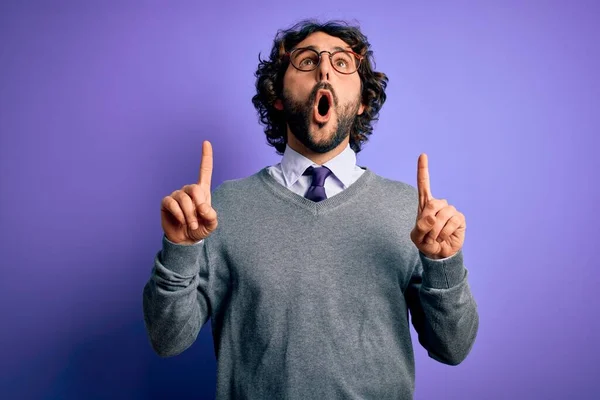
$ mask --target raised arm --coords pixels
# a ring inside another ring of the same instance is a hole
[[[217,243],[205,239],[209,237],[218,226],[217,215],[211,204],[211,181],[213,160],[211,144],[207,140],[203,144],[202,158],[198,182],[184,187],[163,198],[161,205],[161,221],[164,232],[162,240],[162,248],[155,256],[151,275],[143,290],[143,308],[145,325],[153,349],[161,356],[165,357],[179,354],[191,346],[203,326],[227,293],[229,282],[228,269],[221,258]],[[209,252],[211,246],[215,249]]]

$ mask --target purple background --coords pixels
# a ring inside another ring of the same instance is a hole
[[[191,349],[176,358],[162,360],[152,352],[143,326],[141,298],[161,236],[159,206],[162,197],[197,178],[202,140],[211,140],[215,155],[213,187],[225,180],[244,177],[280,159],[267,144],[251,101],[259,52],[268,53],[275,31],[305,17],[357,19],[373,45],[378,69],[390,75],[388,97],[375,132],[358,161],[387,177],[415,184],[418,153],[428,153],[433,196],[447,199],[467,216],[465,259],[481,319],[479,334],[470,356],[458,367],[445,366],[429,358],[416,341],[416,399],[591,399],[600,396],[597,361],[599,355],[600,315],[598,257],[598,192],[600,104],[600,33],[597,2],[452,2],[428,4],[312,0],[299,2],[274,1],[243,5],[227,1],[158,3],[108,2],[3,2],[0,11],[0,271],[0,399],[213,399],[216,369],[209,322]]]

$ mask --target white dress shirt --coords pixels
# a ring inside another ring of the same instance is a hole
[[[315,163],[294,150],[288,146],[286,146],[281,162],[275,165],[268,167],[268,171],[275,180],[295,193],[304,197],[310,186],[312,181],[312,177],[302,175],[309,166],[320,167]],[[330,169],[332,172],[324,183],[325,192],[328,198],[333,196],[348,188],[353,183],[364,173],[363,169],[356,165],[356,155],[349,144],[343,152],[327,162],[323,165]]]

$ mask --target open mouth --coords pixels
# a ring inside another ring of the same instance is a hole
[[[313,114],[314,118],[317,123],[323,123],[329,120],[332,101],[332,97],[330,92],[325,90],[319,90],[317,93],[316,100],[315,109]]]
[[[322,96],[319,101],[318,104],[318,113],[322,116],[328,115],[327,114],[329,110],[329,102],[326,96]]]

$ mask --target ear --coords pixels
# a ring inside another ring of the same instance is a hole
[[[361,103],[361,104],[357,113],[357,115],[362,115],[363,111],[364,113],[365,105]]]
[[[283,105],[281,99],[276,99],[274,103],[273,102],[273,107],[278,110],[281,111],[283,110]]]

